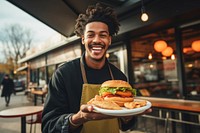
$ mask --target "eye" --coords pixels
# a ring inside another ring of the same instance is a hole
[[[93,34],[87,34],[88,39],[89,38],[91,38],[95,35]]]
[[[100,34],[100,37],[103,38],[107,37],[107,34]]]

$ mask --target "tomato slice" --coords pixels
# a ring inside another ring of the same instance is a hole
[[[103,97],[110,96],[108,97],[113,96],[114,96],[112,93],[108,92],[103,92],[102,95]]]
[[[124,91],[126,92],[120,91],[116,91],[115,95],[114,95],[110,92],[103,92],[102,95],[104,97],[109,97],[118,96],[116,95],[123,97],[132,97],[133,95],[131,91]]]

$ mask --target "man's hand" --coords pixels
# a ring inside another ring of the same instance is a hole
[[[76,114],[73,115],[71,121],[75,124],[80,124],[80,125],[88,121],[100,120],[105,119],[111,119],[116,117],[112,116],[106,115],[99,113],[95,112],[93,106],[91,105],[83,105],[80,107],[80,111]]]
[[[152,109],[149,109],[140,114],[135,115],[131,116],[125,116],[123,117],[119,116],[121,117],[117,116],[111,116],[95,112],[95,111],[92,105],[82,105],[80,108],[79,112],[78,113],[73,115],[71,119],[72,122],[77,125],[81,125],[88,121],[100,120],[105,119],[120,118],[121,118],[126,121],[128,122],[130,120],[135,116],[137,116],[152,112]]]

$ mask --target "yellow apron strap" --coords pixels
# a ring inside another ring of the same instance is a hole
[[[111,77],[111,79],[114,80],[114,77],[109,64],[108,65],[109,70]]]
[[[86,74],[83,63],[83,58],[81,56],[80,60],[80,64],[81,70],[83,81],[85,83],[89,83],[87,81]]]

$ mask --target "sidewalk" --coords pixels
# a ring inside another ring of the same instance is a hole
[[[25,94],[24,96],[24,92],[20,92],[16,93],[16,95],[13,95],[12,93],[11,98],[10,104],[7,108],[5,105],[5,101],[4,97],[0,97],[0,111],[5,109],[14,108],[12,107],[27,106],[34,106],[34,103],[27,100],[27,98]],[[0,133],[20,133],[21,131],[21,119],[19,118],[0,118]],[[36,133],[41,133],[41,124],[37,124],[36,127]],[[31,132],[30,131],[30,125],[28,124],[26,124],[26,127],[27,133]],[[32,131],[33,132],[34,130],[34,126],[33,124]],[[0,91],[0,95],[2,90],[2,88]],[[39,101],[38,104],[40,104]],[[26,118],[29,119],[29,117]]]

